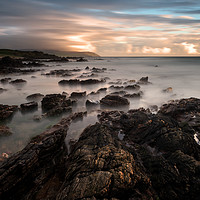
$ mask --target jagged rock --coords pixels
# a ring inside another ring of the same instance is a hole
[[[87,96],[86,95],[86,91],[84,92],[72,92],[70,97],[73,98],[79,98]]]
[[[38,103],[34,101],[26,103],[20,105],[21,110],[24,111],[29,111],[36,110],[38,107]]]
[[[89,70],[90,68],[88,66],[84,69],[86,70]]]
[[[26,80],[21,79],[17,79],[12,81],[8,82],[11,84],[23,84],[27,82]]]
[[[106,106],[112,106],[110,107],[117,106],[125,106],[130,104],[130,102],[125,98],[121,97],[117,95],[106,95],[105,97],[100,100],[100,104]]]
[[[126,113],[121,111],[108,111],[102,112],[98,117],[100,122],[93,125],[89,125],[82,133],[78,141],[71,146],[71,153],[67,155],[67,149],[64,142],[68,127],[71,121],[83,116],[83,113],[70,116],[44,133],[31,140],[24,150],[13,155],[0,165],[0,199],[33,199],[37,200],[50,199],[68,199],[72,200],[79,199],[136,199],[140,200],[147,199],[179,200],[198,199],[200,190],[200,147],[194,139],[195,129],[190,125],[199,123],[191,118],[191,114],[198,114],[200,110],[200,99],[191,98],[189,99],[183,99],[163,106],[157,114],[153,114],[147,109],[142,108],[130,110]],[[187,116],[189,121],[183,126],[183,119],[187,119]],[[168,107],[173,107],[173,112],[168,112]],[[124,136],[119,139],[119,133]],[[193,123],[189,125],[190,118]]]
[[[104,68],[99,68],[93,67],[92,70],[92,72],[98,73],[102,73],[106,71],[108,69]]]
[[[67,134],[68,128],[71,122],[76,119],[82,115],[81,113],[75,113],[75,114],[61,120],[59,123],[43,133],[33,138],[23,150],[13,155],[0,165],[0,199],[4,200],[5,199],[9,200],[13,199],[17,200],[24,199],[35,199],[39,200],[44,199],[56,199],[58,191],[62,184],[64,178],[63,173],[65,170],[64,164],[66,160],[67,156],[67,149],[64,141]]]
[[[28,100],[40,101],[44,96],[43,94],[39,93],[35,93],[33,94],[32,94],[26,97],[27,101]]]
[[[18,110],[18,106],[14,105],[11,106],[7,105],[0,104],[0,121],[3,120],[10,118],[14,113],[14,112]]]
[[[2,125],[0,125],[0,136],[8,136],[12,134],[12,133],[9,128],[9,127]]]
[[[150,84],[152,83],[148,81],[148,76],[146,77],[142,77],[137,83],[141,85],[145,85]]]

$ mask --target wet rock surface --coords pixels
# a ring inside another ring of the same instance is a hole
[[[32,139],[31,141],[22,151],[15,154],[9,158],[0,165],[0,199],[58,199],[68,199],[72,200],[79,199],[144,199],[179,200],[198,199],[200,190],[200,147],[194,139],[194,134],[199,134],[200,123],[198,124],[200,108],[200,99],[192,98],[172,102],[161,107],[160,111],[156,114],[152,114],[149,109],[141,109],[130,110],[126,113],[122,111],[105,111],[98,115],[99,122],[93,125],[89,125],[82,133],[78,141],[71,146],[71,152],[69,156],[64,142],[70,122],[80,117],[83,117],[84,113],[79,113],[64,119],[59,123],[40,135]]]
[[[72,106],[75,102],[75,101],[70,99],[65,96],[67,95],[55,94],[49,94],[44,97],[41,102],[43,111],[45,112],[44,116],[52,116],[61,114],[65,112],[71,112],[72,110]]]
[[[23,84],[27,83],[27,81],[22,79],[17,79],[15,80],[9,82],[9,83],[14,85],[15,84]]]
[[[8,119],[13,116],[14,112],[18,110],[18,106],[14,105],[11,106],[7,105],[0,104],[0,121],[2,121]]]
[[[43,94],[39,93],[36,93],[29,95],[25,98],[30,101],[30,100],[33,101],[31,100],[37,101],[41,100],[44,96]]]
[[[38,106],[38,103],[34,101],[26,103],[20,105],[21,110],[24,111],[28,111],[37,110]]]
[[[100,100],[100,104],[104,106],[111,106],[109,107],[118,106],[126,106],[130,104],[130,103],[126,98],[116,95],[106,95],[105,97]]]

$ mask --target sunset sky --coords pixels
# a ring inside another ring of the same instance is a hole
[[[78,51],[90,51],[95,52],[102,56],[154,56],[187,55],[189,56],[200,55],[200,1],[196,0],[190,0],[186,1],[182,0],[0,0],[0,48],[23,49],[36,49],[43,50],[48,49],[55,50]]]

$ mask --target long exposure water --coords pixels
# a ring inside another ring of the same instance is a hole
[[[153,105],[157,105],[158,107],[172,99],[176,99],[192,97],[200,98],[200,93],[199,89],[200,83],[200,58],[190,58],[186,57],[180,58],[160,58],[156,57],[140,58],[120,58],[118,57],[114,58],[91,59],[87,62],[50,63],[45,63],[49,67],[40,67],[44,70],[29,74],[0,76],[0,78],[9,77],[13,79],[23,78],[28,82],[20,86],[16,86],[9,84],[0,84],[0,88],[8,89],[0,94],[0,103],[8,105],[19,105],[27,102],[26,97],[31,94],[35,93],[50,94],[66,92],[69,94],[74,91],[79,92],[87,91],[87,94],[104,87],[108,88],[112,85],[108,82],[116,82],[118,78],[123,82],[134,80],[138,81],[142,77],[149,76],[149,81],[153,84],[145,85],[141,85],[141,90],[144,93],[141,99],[130,99],[130,105],[128,109],[133,109],[141,107],[147,108]],[[34,121],[33,119],[34,115],[42,115],[41,104],[39,102],[39,107],[37,111],[26,113],[16,112],[11,120],[4,122],[11,130],[13,134],[12,135],[0,138],[0,155],[4,152],[8,153],[8,154],[16,152],[22,149],[32,137],[39,134],[58,122],[62,117],[66,117],[67,113],[57,117],[45,118],[39,121]],[[93,78],[103,78],[108,77],[111,78],[104,83],[92,85],[62,86],[57,83],[63,79],[71,79],[76,78],[83,73],[88,71],[84,69],[88,66],[90,68],[96,67],[101,68],[108,68],[102,73],[98,73],[98,76]],[[81,132],[87,125],[95,123],[97,119],[96,115],[100,112],[98,106],[95,111],[88,110],[87,116],[81,121],[71,124],[65,143],[69,143],[69,139],[77,140]],[[81,71],[72,73],[75,75],[68,77],[48,76],[42,75],[56,69],[75,69],[77,68],[81,69]],[[98,95],[89,96],[79,101],[77,107],[72,109],[74,112],[81,111],[86,111],[85,103],[86,99],[99,100],[107,94],[108,94],[114,91],[109,88],[106,93],[102,93]],[[172,86],[174,92],[168,93],[164,93],[162,90]]]

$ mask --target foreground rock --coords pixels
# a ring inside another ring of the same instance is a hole
[[[0,121],[1,121],[5,120],[13,116],[14,112],[18,110],[18,106],[14,105],[11,106],[7,105],[0,104]]]
[[[106,95],[105,97],[100,100],[100,104],[104,106],[114,107],[117,106],[126,106],[130,104],[130,103],[126,98],[116,95]]]
[[[116,111],[102,112],[99,116],[99,123],[89,126],[84,130],[79,139],[71,148],[71,153],[67,156],[67,149],[64,144],[64,141],[70,121],[80,115],[72,116],[63,120],[49,130],[31,140],[25,149],[7,159],[0,167],[0,199],[34,199],[38,200],[49,199],[68,199],[72,200],[83,199],[93,200],[102,199],[108,200],[113,199],[134,199],[141,200],[145,199],[178,200],[199,199],[200,185],[200,147],[194,139],[194,134],[197,134],[197,127],[200,127],[199,123],[193,119],[192,113],[197,115],[200,111],[200,99],[191,98],[173,102],[162,107],[158,114],[153,114],[148,110],[143,109],[131,110],[127,113],[120,111]],[[188,120],[183,126],[184,116]],[[190,125],[190,121],[196,125],[195,127]]]
[[[55,199],[58,191],[63,181],[63,174],[62,174],[65,170],[64,164],[66,160],[67,150],[64,140],[67,134],[67,131],[70,123],[78,117],[80,117],[81,113],[77,113],[64,119],[58,124],[54,126],[50,129],[32,139],[26,147],[21,151],[15,154],[0,165],[0,199],[40,199]]]
[[[145,85],[150,84],[152,83],[148,81],[148,76],[146,77],[142,77],[137,83],[141,85]]]

